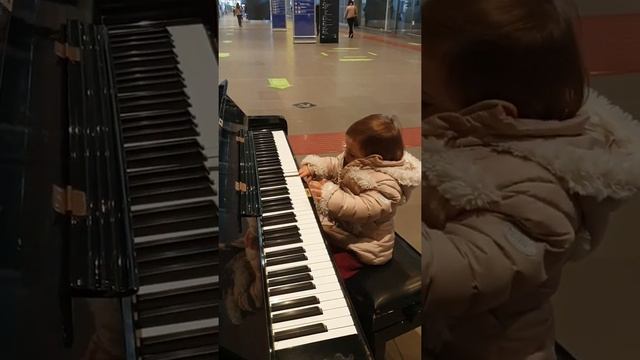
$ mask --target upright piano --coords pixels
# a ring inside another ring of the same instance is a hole
[[[223,88],[220,121],[220,189],[219,216],[222,226],[219,239],[221,267],[220,351],[223,359],[274,359],[283,360],[372,359],[352,305],[324,240],[310,193],[298,174],[298,168],[288,142],[286,120],[278,117],[248,117]]]
[[[217,6],[213,0],[95,0],[6,0],[0,1],[0,246],[0,316],[3,320],[0,352],[5,359],[218,359],[218,309],[220,296],[218,274],[218,151]]]

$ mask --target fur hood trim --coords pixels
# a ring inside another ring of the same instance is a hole
[[[613,105],[605,98],[592,90],[588,95],[588,100],[577,116],[587,118],[583,135],[577,137],[509,138],[505,140],[496,139],[480,145],[492,148],[534,161],[545,167],[562,181],[569,192],[583,196],[593,197],[599,200],[628,198],[640,189],[640,124],[620,108]],[[437,187],[443,196],[447,197],[452,203],[468,209],[486,206],[492,202],[500,200],[496,186],[469,160],[457,152],[453,152],[444,145],[444,140],[428,137],[423,140],[423,172],[429,185]]]

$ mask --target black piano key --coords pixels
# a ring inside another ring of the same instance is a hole
[[[266,248],[296,244],[301,243],[303,242],[300,236],[289,236],[291,237],[281,239],[265,241],[263,241],[263,246]]]
[[[130,171],[140,170],[152,167],[161,167],[159,168],[171,167],[182,164],[183,165],[196,165],[201,164],[207,160],[203,153],[197,150],[186,153],[157,157],[150,159],[144,159],[127,161],[127,170]]]
[[[184,111],[180,112],[175,112],[168,114],[160,116],[156,116],[144,117],[135,119],[131,119],[127,121],[122,123],[122,129],[125,131],[134,130],[138,128],[141,128],[157,126],[161,126],[164,124],[172,124],[183,123],[194,124],[194,118],[192,114],[188,111]]]
[[[147,90],[148,91],[177,91],[185,88],[184,83],[179,79],[157,79],[155,80],[142,81],[121,86],[118,87],[118,91],[125,94],[136,93]],[[130,116],[129,113],[122,112],[120,116]]]
[[[209,343],[208,345],[199,347],[191,347],[171,352],[166,353],[142,356],[140,360],[219,360],[219,348],[216,341],[216,343]]]
[[[291,204],[291,199],[287,197],[281,197],[283,198],[279,198],[267,199],[262,201],[262,205],[265,206],[277,205],[284,204]]]
[[[290,329],[278,331],[274,333],[274,341],[281,341],[289,339],[321,333],[328,332],[327,327],[321,323],[317,323],[319,324],[308,325],[301,327]]]
[[[203,277],[218,275],[219,257],[217,250],[211,249],[210,251],[184,256],[180,256],[154,261],[145,262],[138,264],[139,274],[139,281],[141,286],[150,285],[175,281],[179,281]]]
[[[161,126],[153,128],[144,128],[131,131],[124,131],[124,140],[126,144],[128,144],[168,140],[179,138],[194,138],[199,136],[198,131],[194,128],[192,124],[181,124],[173,125],[171,124],[167,126]]]
[[[117,46],[113,46],[111,54],[113,58],[118,58],[151,54],[165,53],[174,51],[174,46],[172,41],[152,40],[148,40],[146,41],[140,41],[125,43],[121,43]]]
[[[170,257],[189,255],[216,249],[218,248],[218,234],[215,230],[200,234],[179,236],[156,240],[143,242],[135,244],[136,254],[136,260],[139,262],[151,261],[163,259]]]
[[[186,94],[183,88],[176,89],[156,89],[150,90],[146,89],[138,92],[129,91],[125,93],[118,93],[118,102],[122,102],[139,100],[143,100],[147,98],[154,98],[164,96],[181,96],[186,98],[190,98]]]
[[[197,228],[201,228],[217,226],[217,207],[213,201],[201,201],[196,203],[176,205],[148,210],[142,210],[134,213],[132,219],[133,228],[135,236],[142,236],[183,231]]]
[[[267,259],[273,259],[279,257],[293,255],[300,254],[304,254],[306,250],[302,247],[293,247],[286,249],[273,251],[266,254],[265,257]]]
[[[266,266],[282,265],[283,264],[291,263],[295,262],[308,260],[307,256],[303,254],[294,254],[296,255],[292,255],[286,256],[270,259],[266,261]]]
[[[129,65],[132,66],[142,66],[146,67],[149,65],[153,65],[155,62],[173,59],[175,60],[178,56],[172,52],[168,52],[166,53],[153,56],[139,56],[116,59],[115,58],[113,62],[116,67],[121,67]]]
[[[129,74],[133,72],[153,70],[170,69],[174,69],[178,64],[178,60],[174,57],[169,57],[167,58],[155,59],[137,63],[116,65],[115,68],[115,72],[116,76],[124,74]]]
[[[258,169],[258,174],[259,176],[270,175],[284,175],[282,168],[277,167],[279,168],[270,168]]]
[[[113,39],[109,42],[113,51],[117,51],[121,49],[134,48],[148,46],[155,44],[162,44],[173,43],[173,39],[167,34],[157,34],[153,35],[142,36],[132,39]]]
[[[282,286],[270,289],[269,290],[269,295],[271,297],[280,295],[287,294],[309,290],[315,289],[317,287],[311,282],[301,282],[303,283],[298,283],[287,285]]]
[[[173,355],[177,352],[184,350],[198,348],[209,345],[218,344],[219,330],[217,327],[207,327],[204,328],[150,337],[140,338],[141,343],[139,349],[140,354],[145,360],[145,356]],[[174,359],[181,357],[173,357]]]
[[[285,224],[290,223],[295,223],[296,218],[293,212],[281,213],[283,214],[271,215],[263,216],[261,219],[263,227]]]
[[[147,80],[161,78],[169,78],[177,80],[182,79],[182,72],[177,68],[169,68],[165,69],[154,70],[144,71],[139,71],[130,73],[119,77],[116,82],[116,86],[120,88],[127,87],[122,85],[124,85]],[[118,98],[121,103],[127,99],[126,97],[124,98]]]
[[[263,230],[263,236],[266,238],[277,235],[284,234],[291,234],[296,233],[300,230],[298,226],[296,225],[288,225],[290,226],[286,226],[274,229],[267,229]]]
[[[180,200],[202,198],[212,197],[216,195],[216,193],[210,185],[203,185],[196,188],[165,193],[161,193],[140,197],[131,197],[131,205],[133,206],[149,204],[153,204]]]
[[[167,183],[159,183],[131,188],[129,193],[132,198],[137,198],[164,194],[172,192],[178,192],[206,188],[210,188],[211,182],[210,178],[207,175],[197,178],[175,181]]]
[[[272,271],[268,271],[267,274],[267,279],[273,279],[279,277],[291,275],[308,272],[311,272],[311,270],[308,266],[304,265],[300,266],[295,266],[290,268]]]
[[[163,41],[173,41],[168,32],[166,33],[154,33],[144,34],[130,35],[125,37],[123,36],[115,36],[117,37],[110,36],[110,44],[112,48],[122,45],[122,46],[126,46],[134,42],[141,41],[150,41],[154,40]]]
[[[263,188],[269,187],[282,185],[286,184],[286,181],[283,177],[282,179],[278,179],[260,180],[260,187]]]
[[[322,308],[315,306],[309,307],[300,309],[290,310],[275,314],[272,317],[272,323],[276,323],[310,317],[322,315],[323,313]]]
[[[299,274],[282,277],[279,277],[268,281],[268,286],[273,287],[291,284],[307,281],[313,280],[313,276],[309,273],[303,273]]]
[[[216,317],[218,316],[218,302],[215,300],[220,297],[220,292],[217,284],[205,284],[187,288],[165,291],[153,294],[138,296],[136,304],[136,311],[138,315],[137,324],[140,327],[145,327],[160,326],[180,322],[194,321]]]
[[[153,184],[178,181],[199,178],[210,175],[205,166],[202,165],[189,168],[178,168],[166,170],[166,171],[132,175],[129,176],[129,187],[132,188]]]
[[[181,139],[167,142],[147,144],[142,144],[126,147],[125,151],[128,159],[151,158],[149,157],[177,154],[190,151],[195,149],[201,151],[203,149],[196,139]]]
[[[271,311],[274,312],[305,306],[315,305],[320,303],[319,299],[315,295],[307,297],[279,302],[275,303],[271,305]]]
[[[281,187],[271,189],[261,190],[260,189],[260,194],[262,198],[266,198],[270,197],[281,196],[289,195],[290,194],[288,188],[285,186]]]
[[[185,99],[166,99],[161,106],[155,103],[138,104],[128,105],[121,105],[121,114],[127,114],[144,113],[146,112],[155,110],[159,108],[166,110],[182,110],[186,109],[190,107],[190,103]]]
[[[263,214],[265,214],[280,211],[292,210],[293,206],[290,204],[278,204],[280,205],[276,205],[262,206]]]

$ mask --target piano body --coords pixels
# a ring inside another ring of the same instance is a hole
[[[223,89],[220,122],[220,222],[224,224],[220,234],[221,284],[222,302],[220,317],[220,349],[223,359],[276,359],[280,360],[325,359],[372,359],[343,283],[336,269],[321,231],[313,202],[298,173],[298,168],[287,140],[286,120],[273,117],[248,117]]]
[[[3,359],[218,359],[218,203],[217,194],[218,167],[217,8],[215,1],[201,0],[106,0],[86,1],[4,0],[0,2],[0,230],[0,316],[3,320],[1,346]]]

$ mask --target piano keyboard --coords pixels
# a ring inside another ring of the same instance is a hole
[[[301,178],[298,175],[298,168],[283,131],[261,131],[252,133],[256,150],[256,158],[263,211],[261,219],[268,298],[270,308],[272,336],[275,351],[342,337],[357,334],[354,322],[332,262]]]
[[[134,325],[136,329],[137,356],[141,359],[183,359],[218,358],[218,310],[220,295],[218,272],[218,215],[217,196],[214,185],[217,180],[218,153],[217,130],[217,70],[216,61],[204,29],[201,25],[166,27],[144,27],[127,25],[108,28],[121,125],[123,134],[136,257],[139,271],[140,290],[134,298]]]

